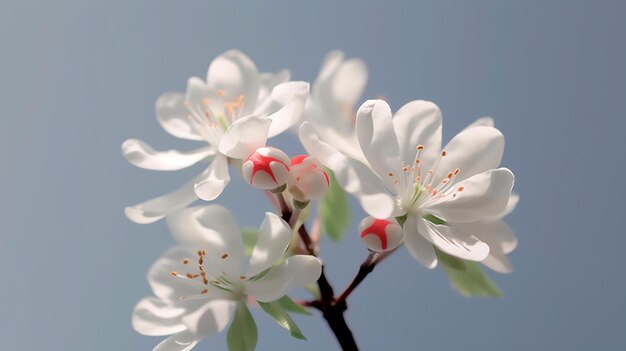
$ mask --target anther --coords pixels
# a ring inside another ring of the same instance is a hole
[[[224,253],[221,257],[221,259],[225,259],[229,256],[228,253]]]
[[[460,193],[461,192],[464,190],[464,186],[463,188],[462,186],[457,189]]]
[[[182,261],[182,265],[183,264],[185,265],[189,263],[189,260],[187,259],[183,259]]]
[[[444,149],[441,153],[441,156],[444,157],[448,154],[447,153]]]
[[[205,289],[201,291],[201,294],[207,294],[208,293],[208,289]]]
[[[219,89],[216,91],[216,95],[219,97],[220,97],[224,96],[225,92],[223,91],[225,90]]]
[[[424,146],[420,144],[420,146],[419,144],[416,148],[416,150],[423,150],[424,148]]]

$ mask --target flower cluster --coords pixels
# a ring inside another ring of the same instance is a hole
[[[190,77],[185,93],[166,93],[156,100],[157,121],[169,133],[178,138],[203,142],[203,147],[189,151],[158,151],[139,139],[127,139],[122,145],[123,155],[135,166],[151,170],[172,171],[206,163],[205,171],[171,193],[125,208],[128,219],[144,225],[164,218],[178,246],[167,251],[149,269],[148,280],[155,295],[139,301],[132,316],[133,327],[142,334],[169,336],[153,350],[168,351],[191,350],[202,338],[226,330],[229,350],[253,350],[257,343],[257,330],[249,306],[258,306],[295,337],[305,339],[289,313],[308,313],[307,307],[321,310],[344,350],[357,347],[351,335],[343,335],[335,318],[342,319],[346,298],[375,265],[402,246],[423,266],[433,269],[439,262],[447,271],[454,287],[463,294],[497,295],[498,291],[476,266],[471,269],[474,279],[458,278],[467,272],[463,268],[479,262],[499,273],[512,272],[507,256],[515,247],[518,240],[502,219],[513,210],[519,199],[512,191],[514,176],[509,169],[500,167],[504,149],[504,135],[494,127],[492,118],[481,118],[442,146],[442,112],[432,101],[412,100],[394,113],[384,100],[368,100],[356,108],[367,81],[367,69],[361,59],[345,59],[342,52],[329,53],[311,89],[307,82],[291,81],[289,72],[259,73],[251,59],[239,51],[228,50],[210,63],[206,79]],[[318,244],[323,233],[338,241],[349,222],[345,193],[355,197],[367,216],[359,222],[358,233],[368,254],[355,280],[337,297],[322,270]],[[195,201],[216,201],[230,181],[229,166],[238,167],[246,183],[268,194],[279,213],[267,212],[258,230],[242,230],[228,209],[215,204],[191,207]],[[295,131],[308,154],[290,157],[282,150],[267,145],[269,139],[291,129]],[[314,300],[296,302],[286,295],[299,286],[315,291]],[[307,218],[314,214],[312,233],[307,232]],[[317,210],[310,211],[312,201],[318,204]]]

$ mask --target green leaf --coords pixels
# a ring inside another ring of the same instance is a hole
[[[263,310],[269,315],[282,327],[290,332],[291,336],[297,339],[306,340],[306,339],[296,324],[283,307],[276,301],[268,303],[257,301]]]
[[[249,310],[244,302],[240,302],[237,306],[234,317],[227,334],[227,343],[229,351],[252,351],[255,349],[258,339],[256,324]]]
[[[308,309],[293,301],[289,296],[285,295],[276,302],[279,303],[281,307],[290,312],[306,315],[312,315],[312,314]]]
[[[347,194],[338,184],[333,174],[330,170],[326,170],[330,180],[330,188],[322,200],[319,205],[319,211],[324,229],[331,239],[337,242],[342,239],[348,227],[350,219],[350,208]]]
[[[251,255],[256,244],[257,239],[258,235],[258,229],[254,228],[246,227],[247,228],[243,228],[241,234],[242,234],[245,250],[245,252],[247,256],[251,256]]]
[[[466,297],[475,297],[479,296],[488,297],[500,297],[502,294],[495,284],[482,270],[478,263],[461,259],[447,254],[437,249],[436,252],[439,262],[441,263],[449,278],[453,288]]]

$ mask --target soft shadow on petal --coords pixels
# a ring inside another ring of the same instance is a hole
[[[281,264],[273,268],[259,280],[248,282],[246,286],[247,293],[252,296],[258,301],[267,302],[275,301],[287,293],[290,289],[301,286],[307,285],[316,281],[321,274],[321,264],[318,258],[308,255],[296,255],[288,258]]]
[[[272,121],[269,130],[268,137],[272,137],[281,133],[295,125],[301,118],[309,93],[309,83],[305,82],[294,81],[280,84],[272,90],[272,98],[284,107],[267,117]]]
[[[248,116],[235,121],[228,129],[222,137],[219,146],[219,151],[226,156],[237,159],[245,159],[253,153],[258,148],[264,146],[267,140],[270,127],[272,121],[268,118],[253,116]]]
[[[505,209],[509,200],[514,181],[514,177],[511,171],[505,168],[500,168],[479,174],[464,180],[454,185],[455,192],[455,196],[449,195],[439,202],[435,204],[429,205],[429,211],[433,211],[444,220],[450,222],[471,222],[498,217]]]
[[[260,227],[256,244],[251,255],[249,268],[246,276],[253,277],[271,266],[283,257],[286,250],[290,243],[292,235],[292,231],[287,223],[275,214],[267,212],[265,218]]]
[[[386,175],[390,172],[397,172],[401,167],[398,142],[392,121],[392,116],[390,108],[388,104],[382,100],[369,100],[362,104],[357,113],[356,130],[357,138],[363,154],[372,168],[386,184],[389,189],[393,189],[394,187],[391,177]]]
[[[207,84],[210,92],[209,99],[210,104],[218,99],[219,94],[224,101],[232,101],[236,99],[240,96],[244,96],[243,105],[239,114],[241,116],[245,116],[250,114],[254,111],[259,92],[259,73],[254,63],[248,56],[237,50],[230,50],[225,52],[213,60],[208,68],[207,77]]]
[[[433,178],[437,181],[444,178],[447,173],[459,168],[460,172],[457,177],[457,181],[468,178],[472,176],[499,167],[503,155],[505,142],[504,137],[500,131],[494,128],[480,126],[467,129],[458,134],[445,146],[446,156],[441,158],[437,171]]]
[[[155,297],[149,297],[143,299],[135,306],[132,317],[132,324],[134,329],[141,334],[146,335],[154,336],[175,334],[186,329],[186,327],[182,322],[181,317],[184,313],[185,309],[173,306],[172,304],[167,303],[160,299]]]
[[[202,307],[184,316],[183,320],[188,329],[191,333],[206,336],[214,335],[224,330],[231,320],[235,310],[237,302],[230,300],[217,299],[204,303]]]
[[[194,190],[196,195],[203,200],[207,201],[211,201],[217,198],[228,184],[230,180],[228,165],[228,159],[224,155],[218,154],[214,158],[206,172],[206,176],[194,184]]]
[[[406,221],[403,226],[404,242],[409,252],[416,260],[429,269],[433,269],[437,264],[437,257],[432,244],[417,232],[417,224],[415,216],[408,216]]]
[[[489,246],[475,237],[461,231],[459,227],[447,225],[437,225],[419,217],[417,220],[417,231],[427,240],[444,252],[462,259],[477,261],[482,261],[489,255]]]
[[[397,136],[402,160],[410,166],[414,163],[418,145],[423,145],[424,149],[420,151],[420,160],[423,166],[430,167],[435,159],[440,153],[442,134],[442,114],[438,106],[429,101],[417,100],[406,104],[399,109],[394,116],[393,121],[393,125]]]
[[[191,125],[188,117],[189,112],[185,106],[185,95],[182,93],[164,93],[156,100],[155,108],[158,122],[167,132],[176,137],[191,140],[204,140]]]

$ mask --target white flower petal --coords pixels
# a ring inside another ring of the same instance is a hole
[[[246,292],[257,300],[263,302],[269,302],[274,301],[285,295],[290,289],[301,286],[307,285],[316,281],[321,274],[321,264],[318,258],[308,255],[296,255],[288,258],[281,264],[275,267],[259,280],[251,281],[246,284]]]
[[[260,85],[257,104],[253,114],[260,116],[265,116],[279,109],[280,108],[276,102],[272,99],[271,94],[273,88],[282,83],[288,82],[292,74],[287,70],[282,70],[276,73],[259,73],[259,83]]]
[[[486,243],[490,248],[490,255],[481,262],[488,267],[500,273],[511,273],[513,269],[511,264],[506,255],[515,249],[517,245],[517,239],[511,228],[503,220],[490,220],[471,223],[457,224],[461,227],[464,232],[475,236],[480,240]]]
[[[335,100],[339,103],[345,106],[354,106],[362,94],[368,79],[367,67],[363,61],[359,59],[349,59],[340,64],[335,72],[332,81],[332,92]]]
[[[408,216],[406,221],[403,226],[404,238],[404,242],[409,252],[416,260],[429,269],[433,269],[436,266],[438,262],[436,254],[432,244],[417,232],[417,222],[415,216]]]
[[[302,143],[308,153],[334,172],[334,175],[339,185],[358,199],[367,213],[377,218],[387,218],[391,216],[396,209],[396,203],[393,197],[389,195],[382,180],[366,166],[357,160],[349,159],[326,143],[320,140],[309,122],[305,122],[300,126],[299,136]]]
[[[475,222],[483,219],[496,218],[504,211],[509,200],[514,181],[514,176],[512,172],[505,168],[500,168],[475,175],[454,185],[454,189],[462,189],[462,191],[456,191],[454,196],[449,195],[439,202],[428,206],[428,211],[432,211],[444,220],[448,222]]]
[[[272,121],[269,131],[268,137],[273,137],[285,131],[297,123],[301,118],[309,93],[309,83],[305,82],[294,81],[283,83],[275,87],[272,91],[272,98],[284,107],[267,117]]]
[[[177,334],[171,336],[160,343],[152,351],[189,351],[193,349],[197,343],[201,340],[201,336],[191,333],[187,331],[184,331]]]
[[[457,226],[443,225],[437,225],[420,217],[417,221],[417,230],[424,238],[443,251],[458,258],[475,261],[482,261],[489,255],[489,246],[475,237],[460,231]]]
[[[415,159],[417,145],[422,145],[425,147],[420,153],[420,161],[425,165],[432,165],[435,158],[439,156],[441,146],[442,132],[442,115],[440,110],[437,105],[429,101],[417,100],[406,104],[397,111],[393,119],[393,125],[397,136],[402,160],[411,166]]]
[[[198,134],[196,130],[192,126],[188,117],[189,112],[185,106],[185,95],[181,93],[165,93],[158,98],[155,105],[157,119],[161,126],[170,134],[179,138],[191,140],[204,140],[202,136]]]
[[[345,56],[343,52],[338,50],[334,50],[327,54],[324,59],[322,63],[320,71],[314,83],[313,87],[315,95],[318,95],[324,91],[325,91],[329,94],[333,94],[332,87],[332,79],[331,79],[343,61]]]
[[[149,297],[143,299],[135,306],[132,317],[132,324],[134,329],[141,334],[153,336],[160,335],[168,335],[180,332],[186,329],[186,326],[182,323],[181,316],[185,313],[185,309],[175,306],[155,297]]]
[[[218,299],[204,303],[202,307],[182,317],[183,321],[191,333],[204,336],[208,336],[216,334],[224,330],[231,320],[238,302],[231,300]]]
[[[436,173],[433,179],[438,180],[442,179],[448,173],[459,167],[460,172],[457,176],[457,182],[488,170],[497,168],[500,164],[504,150],[504,137],[500,131],[494,128],[480,126],[467,129],[456,135],[447,145],[444,149],[447,155],[442,158]]]
[[[175,240],[192,252],[199,250],[205,250],[207,255],[203,258],[207,263],[204,267],[212,267],[219,274],[223,271],[234,277],[239,277],[245,253],[240,229],[232,213],[224,207],[217,205],[209,205],[209,206],[186,208],[167,217],[167,223]]]
[[[239,116],[245,116],[250,114],[254,111],[259,92],[259,74],[255,65],[251,59],[241,52],[236,50],[229,50],[213,60],[209,67],[207,74],[207,83],[208,87],[211,92],[211,97],[215,96],[220,89],[223,94],[222,98],[226,101],[231,101],[237,99],[240,95],[245,97]],[[210,102],[216,100],[209,98]]]
[[[125,213],[128,218],[135,223],[144,224],[152,223],[161,219],[170,213],[189,205],[198,199],[194,191],[194,184],[198,181],[206,177],[207,169],[202,174],[188,182],[180,188],[168,194],[155,198],[149,200],[139,204],[125,208]]]
[[[214,158],[206,172],[206,176],[194,184],[194,190],[196,195],[200,198],[206,201],[211,201],[217,198],[222,192],[229,182],[230,178],[228,168],[228,159],[224,155],[218,154]]]
[[[269,118],[265,118],[254,116],[248,116],[235,121],[225,133],[220,141],[219,150],[221,153],[229,157],[239,159],[244,159],[253,153],[258,148],[264,146],[267,140],[270,127],[272,122]]]
[[[246,276],[252,277],[260,273],[271,266],[282,258],[291,240],[292,233],[291,229],[287,223],[275,214],[267,212],[265,218],[260,227],[256,244],[251,255],[249,268]]]
[[[473,122],[465,128],[464,127],[464,131],[471,128],[483,126],[486,127],[494,127],[495,125],[494,121],[492,117],[482,117]]]
[[[501,214],[498,215],[498,219],[504,217],[508,215],[516,208],[520,198],[518,193],[512,192],[510,196],[506,206],[504,210]]]
[[[356,131],[357,138],[362,151],[369,164],[387,186],[390,190],[394,188],[391,177],[386,175],[390,172],[395,172],[401,168],[399,157],[399,148],[397,138],[393,126],[391,111],[389,105],[382,100],[369,100],[362,104],[357,112]]]
[[[145,169],[166,171],[182,169],[191,166],[208,157],[215,154],[215,150],[209,147],[205,147],[186,152],[182,152],[175,150],[161,151],[161,152],[154,150],[151,146],[140,140],[136,139],[127,139],[122,145],[122,153],[127,160],[136,166]]]

